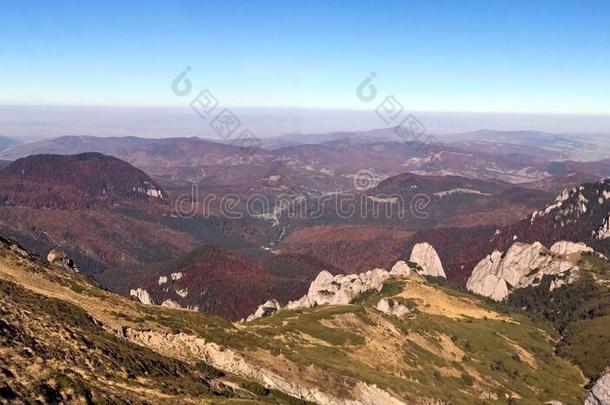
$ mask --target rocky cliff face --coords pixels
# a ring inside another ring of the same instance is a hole
[[[278,311],[281,307],[278,301],[274,299],[275,300],[269,300],[264,303],[258,307],[254,314],[250,315],[246,320],[248,322],[265,317],[269,316],[273,314]]]
[[[67,256],[64,252],[57,249],[52,249],[47,256],[47,261],[50,263],[65,269],[74,271],[78,273],[78,269],[72,259]]]
[[[568,256],[574,254],[578,254],[586,252],[593,252],[593,249],[589,247],[585,244],[581,242],[577,243],[568,241],[559,241],[552,245],[550,249],[551,252],[557,255],[564,256]]]
[[[516,226],[515,233],[519,233],[520,240],[524,240],[529,235],[533,235],[536,239],[549,244],[551,236],[555,241],[566,239],[581,241],[586,243],[597,251],[607,255],[610,251],[610,244],[608,240],[610,236],[609,214],[610,210],[610,179],[604,179],[594,183],[587,183],[570,189],[566,189],[556,197],[555,201],[542,210],[533,213],[527,221],[528,227]]]
[[[397,316],[395,317],[400,317],[409,313],[410,312],[409,308],[405,305],[396,301],[396,300],[389,298],[383,298],[377,303],[376,309],[388,315]]]
[[[558,195],[553,203],[549,205],[543,210],[534,212],[531,217],[532,224],[537,218],[548,217],[552,217],[561,228],[577,222],[580,218],[591,214],[595,207],[606,206],[608,200],[610,200],[610,179],[605,179],[595,183],[590,183],[569,189],[565,189]]]
[[[392,275],[387,270],[381,269],[375,269],[364,273],[348,275],[338,275],[334,276],[327,271],[323,270],[311,284],[307,294],[298,300],[290,302],[287,306],[288,309],[311,308],[320,305],[343,305],[348,304],[365,292],[372,290],[380,291],[384,282]]]
[[[391,270],[391,274],[398,276],[406,277],[409,276],[416,267],[414,263],[413,266],[409,266],[409,264],[404,261],[400,260],[402,261],[399,261],[393,266]]]
[[[384,269],[377,268],[363,273],[346,275],[341,274],[334,276],[326,270],[321,271],[311,284],[306,295],[295,301],[291,301],[286,305],[286,309],[296,309],[311,308],[321,305],[344,305],[349,304],[364,293],[370,291],[380,291],[387,280],[392,277],[397,278],[408,277],[411,273],[415,273],[426,276],[445,277],[442,264],[434,248],[429,243],[419,243],[413,249],[409,263],[398,261],[392,268],[390,272]],[[255,313],[245,319],[249,321],[271,315],[280,309],[279,303],[275,300],[269,300],[258,308]],[[387,304],[389,309],[392,304],[386,302],[381,306]]]
[[[610,404],[610,373],[606,373],[606,374],[599,378],[593,386],[590,391],[585,401],[585,405],[605,405]]]
[[[140,288],[136,288],[138,289],[131,289],[130,292],[130,296],[131,296],[135,298],[142,303],[148,305],[154,305],[154,302],[147,291],[147,290]]]
[[[428,243],[419,243],[414,246],[410,257],[410,261],[419,264],[423,270],[419,272],[422,275],[447,278],[440,259],[434,247]]]
[[[549,275],[555,278],[551,284],[551,290],[566,283],[570,283],[578,277],[578,268],[571,256],[586,252],[591,252],[592,249],[581,243],[563,241],[555,243],[549,250],[540,243],[536,242],[532,244],[520,243],[514,243],[505,254],[496,250],[477,264],[466,284],[467,289],[473,292],[490,298],[497,301],[502,301],[509,295],[512,290],[526,287],[539,285],[543,277]]]

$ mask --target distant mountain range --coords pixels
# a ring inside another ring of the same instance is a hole
[[[168,192],[142,171],[119,159],[93,152],[76,155],[35,155],[16,160],[0,171],[0,196],[4,204],[0,209],[1,228],[41,255],[54,247],[64,249],[80,264],[80,268],[107,286],[124,293],[133,288],[145,288],[156,302],[171,300],[185,307],[197,307],[235,319],[251,312],[258,303],[271,296],[285,301],[303,293],[311,276],[322,267],[337,272],[389,265],[400,257],[407,247],[424,237],[440,245],[439,252],[447,264],[449,279],[460,281],[489,248],[489,244],[473,242],[474,255],[463,249],[455,250],[464,255],[466,262],[451,251],[459,246],[455,243],[440,243],[452,239],[446,234],[458,226],[460,238],[489,238],[489,230],[508,226],[534,211],[544,208],[558,187],[580,181],[581,175],[548,177],[543,185],[534,183],[518,186],[499,180],[484,180],[461,177],[403,174],[388,178],[371,189],[358,192],[364,199],[357,216],[347,219],[337,216],[336,200],[330,200],[321,218],[309,214],[304,218],[279,217],[277,222],[262,218],[247,217],[239,221],[224,218],[217,212],[210,217],[179,218],[174,211],[176,192]],[[414,217],[408,206],[401,207],[407,214],[402,218],[379,218],[364,214],[375,209],[377,196],[397,196],[408,203],[421,194],[429,197],[425,218]],[[259,189],[272,199],[276,194],[290,192],[289,188],[273,186],[258,178],[259,186],[253,181],[247,189],[242,184],[225,186],[225,192],[252,193]],[[284,156],[298,159],[323,158],[325,146],[312,145],[284,151]],[[158,279],[172,273],[189,273],[169,291]],[[230,303],[224,298],[228,291],[241,290],[250,300],[240,299]],[[200,140],[175,140],[173,146],[195,143],[203,145]],[[156,141],[144,148],[162,150],[163,141]],[[308,180],[311,171],[306,170],[298,175]],[[143,148],[141,141],[131,139],[130,144]],[[235,147],[212,144],[218,150]],[[257,173],[251,170],[243,175],[249,178]],[[353,147],[339,142],[340,149]],[[373,153],[388,151],[385,146]],[[261,282],[244,282],[250,278]],[[202,193],[212,189],[203,187]],[[440,233],[434,229],[448,229]]]
[[[0,159],[11,160],[35,154],[72,154],[90,152],[98,152],[124,160],[144,171],[166,188],[188,185],[192,182],[209,185],[259,185],[264,177],[281,175],[285,186],[307,193],[318,193],[353,188],[353,177],[360,169],[368,169],[381,179],[407,172],[422,174],[445,175],[449,174],[482,179],[498,179],[513,183],[533,182],[555,174],[578,172],[600,177],[610,175],[610,165],[607,160],[593,161],[567,160],[579,156],[568,149],[556,147],[558,143],[548,134],[522,134],[511,141],[512,134],[495,135],[488,140],[466,140],[442,142],[427,137],[424,144],[420,141],[404,142],[390,129],[359,133],[325,134],[309,139],[308,143],[289,141],[300,137],[288,137],[268,149],[251,150],[238,145],[218,143],[196,138],[180,138],[150,139],[133,137],[103,138],[84,136],[71,136],[15,146],[0,152]],[[532,136],[534,140],[538,135],[552,139],[547,142],[524,142]],[[484,137],[477,132],[473,137]]]
[[[355,136],[332,135],[313,144],[290,144],[288,137],[271,148],[252,149],[194,138],[165,139],[70,137],[10,147],[0,153],[0,223],[0,233],[19,242],[0,237],[0,299],[11,322],[0,321],[2,333],[26,339],[28,328],[42,330],[35,318],[21,312],[27,303],[50,321],[70,324],[68,336],[97,341],[115,338],[111,352],[129,350],[138,365],[145,361],[147,373],[175,376],[177,366],[186,379],[199,378],[212,389],[197,393],[172,386],[172,395],[226,395],[237,398],[265,396],[273,403],[307,400],[323,403],[337,403],[346,398],[374,398],[373,403],[399,403],[417,400],[443,401],[525,397],[547,401],[585,397],[579,366],[591,383],[605,372],[605,363],[589,353],[589,346],[601,353],[607,345],[607,270],[610,266],[602,255],[610,256],[610,199],[609,160],[577,161],[569,149],[584,146],[551,139],[550,145],[473,139],[431,144],[376,139],[365,133]],[[113,374],[104,378],[120,384],[105,394],[98,380],[83,381],[69,372],[91,398],[113,398],[130,384]],[[28,399],[31,392],[10,376],[10,393],[0,381],[0,393]],[[463,291],[475,268],[480,269],[471,290],[502,302],[493,304]],[[56,384],[48,387],[48,398],[74,399],[76,395]],[[504,262],[520,263],[524,283],[511,285],[516,271],[502,272]],[[42,304],[51,297],[56,306],[77,305],[75,310],[56,311]],[[578,257],[565,252],[572,242],[587,245]],[[132,394],[153,401],[159,387],[146,385],[146,394]],[[54,262],[54,257],[68,257],[80,272]],[[129,362],[117,365],[137,376],[143,371]],[[45,342],[54,342],[58,331],[45,324],[54,333],[38,333]],[[333,388],[347,379],[353,394]],[[239,218],[227,215],[226,195],[236,202],[229,207]],[[107,371],[109,359],[102,350],[97,358]],[[4,343],[14,353],[22,353],[20,343]],[[195,210],[187,216],[176,208],[181,204]],[[530,252],[522,261],[514,251]],[[564,274],[562,265],[579,269]],[[80,349],[68,354],[80,360]],[[253,195],[262,206],[251,207]],[[194,371],[191,359],[202,361]],[[230,324],[248,317],[251,322]]]
[[[321,136],[317,143],[248,151],[241,147],[193,138],[148,139],[133,137],[115,138],[69,137],[15,146],[0,153],[3,158],[19,158],[0,171],[0,228],[41,254],[53,247],[63,248],[81,264],[81,268],[112,288],[127,294],[134,287],[147,289],[155,301],[173,300],[183,306],[198,307],[233,318],[252,312],[256,304],[271,296],[285,301],[304,292],[309,277],[323,266],[333,272],[353,272],[376,266],[387,267],[418,241],[427,240],[437,246],[450,280],[462,283],[474,266],[494,246],[505,248],[515,234],[521,240],[553,241],[544,231],[531,231],[522,219],[544,208],[560,191],[610,174],[606,161],[586,162],[554,161],[562,152],[537,147],[476,140],[455,142],[450,145],[380,141],[375,138],[392,135],[387,129],[348,136],[344,133]],[[220,197],[229,193],[241,199],[237,209],[245,213],[247,197],[257,193],[272,201],[279,196],[302,196],[309,205],[304,218],[276,215],[230,220],[221,215]],[[175,212],[176,198],[191,191],[190,182],[198,183],[200,200],[211,193],[219,198],[208,206],[205,218],[200,211],[192,218],[179,218]],[[357,214],[347,219],[338,214],[338,199],[327,200],[321,217],[313,215],[319,198],[330,193],[337,196],[354,194],[359,202]],[[176,289],[191,291],[183,296],[158,284],[159,278],[189,268],[200,269],[176,284]],[[387,218],[368,215],[372,211],[395,207],[389,199],[400,197],[404,216]],[[221,297],[228,291],[243,288],[253,298],[228,305]],[[420,218],[408,204],[423,195],[427,200]],[[365,190],[358,189],[357,176],[363,169],[373,177]],[[234,269],[266,282],[240,284],[245,278],[232,275]],[[605,251],[600,241],[584,240]],[[462,240],[471,240],[469,250],[461,247]],[[578,235],[595,231],[587,226]],[[290,276],[276,272],[283,266]],[[595,223],[596,231],[603,226],[601,219]],[[568,233],[559,235],[565,240],[574,235]],[[493,237],[497,228],[501,236]]]

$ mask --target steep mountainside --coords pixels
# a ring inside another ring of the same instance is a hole
[[[0,360],[3,375],[1,396],[25,402],[34,397],[60,401],[113,400],[119,398],[132,402],[164,402],[223,403],[233,401],[287,404],[307,400],[322,404],[349,403],[387,404],[452,402],[456,404],[560,401],[564,403],[581,402],[585,397],[584,381],[577,368],[553,352],[558,336],[542,324],[535,324],[522,316],[499,313],[474,297],[430,284],[417,275],[397,275],[387,280],[377,293],[363,294],[350,305],[323,305],[308,309],[282,310],[270,317],[239,325],[197,312],[140,304],[100,289],[80,275],[39,261],[8,242],[0,243],[0,297],[3,314],[0,325],[8,339],[0,339],[2,352],[11,355]],[[407,312],[391,313],[382,303],[405,306]]]
[[[340,194],[326,203],[314,201],[307,205],[309,212],[302,219],[298,214],[292,219],[285,211],[278,215],[278,221],[286,229],[285,236],[277,245],[279,251],[306,254],[333,264],[345,272],[363,271],[368,268],[389,266],[415,243],[434,237],[434,245],[444,248],[438,240],[461,234],[487,235],[496,229],[514,223],[534,211],[543,208],[554,195],[547,192],[523,188],[502,181],[471,179],[459,176],[437,176],[406,173],[382,180],[377,186],[354,195]],[[475,231],[474,226],[489,226],[492,230]],[[416,231],[424,229],[425,237],[420,238]],[[468,249],[461,250],[468,256]]]
[[[446,266],[448,279],[464,284],[477,263],[495,250],[505,252],[516,242],[530,243],[539,242],[546,246],[552,246],[555,242],[562,241],[582,242],[596,251],[607,256],[610,254],[610,239],[606,233],[610,209],[610,178],[593,183],[587,183],[565,190],[551,202],[541,209],[510,225],[497,227],[491,226],[476,226],[468,228],[445,228],[442,233],[435,230],[424,230],[418,233],[407,243],[406,248],[410,249],[415,242],[427,241],[437,247],[441,259]]]
[[[495,244],[506,244],[509,239],[531,242],[538,241],[548,245],[560,240],[568,240],[576,242],[583,242],[597,251],[606,255],[610,253],[610,234],[608,226],[610,218],[610,179],[606,179],[593,183],[587,183],[570,189],[566,189],[550,204],[543,209],[535,212],[526,219],[500,230],[499,234],[492,239]]]
[[[291,233],[279,244],[279,250],[283,253],[297,253],[315,257],[332,265],[324,267],[333,273],[341,272],[354,273],[370,268],[379,267],[388,267],[395,263],[403,251],[405,245],[414,232],[378,226],[339,225],[318,225],[301,228]]]
[[[257,258],[240,255],[218,246],[203,246],[173,260],[126,270],[117,278],[106,280],[117,274],[103,274],[100,278],[109,286],[126,294],[131,290],[140,288],[148,293],[154,303],[195,309],[220,315],[228,319],[239,320],[254,310],[259,303],[273,297],[283,302],[303,294],[307,287],[319,268],[297,257],[269,255],[261,258]]]
[[[196,241],[190,236],[160,226],[159,221],[142,221],[121,211],[129,208],[138,212],[152,212],[157,217],[172,208],[169,197],[147,174],[116,158],[95,153],[87,153],[78,155],[36,155],[17,160],[0,171],[0,228],[40,254],[46,254],[53,246],[67,251],[82,265],[81,269],[87,272],[98,271],[106,265],[118,266],[158,260],[177,254],[185,253],[196,245]]]
[[[85,153],[78,155],[37,155],[17,160],[0,172],[0,194],[4,203],[0,208],[0,228],[4,233],[17,239],[34,252],[44,256],[54,247],[65,251],[78,265],[81,271],[92,276],[106,287],[129,295],[131,289],[143,288],[149,290],[156,302],[170,300],[186,307],[198,307],[236,320],[254,310],[260,301],[273,294],[286,300],[303,292],[310,277],[325,263],[302,256],[277,256],[244,239],[264,238],[265,229],[272,227],[263,220],[226,221],[221,218],[180,218],[173,213],[173,200],[144,173],[123,161],[96,153]],[[178,283],[182,296],[172,290],[162,289],[157,282],[160,276],[179,272],[187,275]],[[234,292],[240,291],[245,299]]]
[[[52,266],[28,254],[4,238],[0,242],[0,368],[0,402],[13,404],[40,403],[223,403],[305,404],[281,393],[264,389],[255,383],[222,373],[201,359],[187,361],[164,355],[130,341],[121,336],[121,324],[116,322],[126,315],[115,311],[129,311],[138,308],[134,304],[100,290],[87,279],[68,270]]]
[[[610,371],[610,263],[594,254],[587,253],[577,262],[580,272],[578,279],[559,288],[552,288],[553,277],[544,277],[540,284],[516,291],[508,297],[507,304],[512,310],[523,309],[537,319],[548,321],[563,336],[557,347],[558,353],[579,366],[587,376],[593,381]]]
[[[17,160],[0,170],[0,200],[5,205],[26,206],[36,208],[84,208],[98,206],[107,206],[118,203],[132,201],[146,201],[161,202],[167,198],[167,194],[147,175],[140,170],[119,159],[97,153],[87,153],[78,155],[36,155]]]

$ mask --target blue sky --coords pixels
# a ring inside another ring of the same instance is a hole
[[[186,66],[192,66],[190,77],[196,89],[209,88],[223,105],[253,107],[371,109],[354,95],[356,87],[371,71],[377,74],[374,83],[382,95],[394,94],[407,109],[443,111],[589,113],[610,114],[610,2],[566,1],[410,1],[362,2],[355,3],[324,1],[298,2],[200,1],[4,2],[0,14],[0,104],[22,104],[162,106],[179,106],[187,102],[171,93],[170,82]]]

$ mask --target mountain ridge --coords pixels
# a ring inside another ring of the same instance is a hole
[[[463,405],[481,399],[502,400],[532,398],[542,401],[585,399],[584,381],[576,368],[553,353],[554,332],[521,316],[499,313],[476,298],[429,283],[417,276],[389,280],[379,292],[348,305],[323,305],[299,311],[280,311],[273,316],[241,325],[233,324],[199,312],[141,304],[98,288],[76,273],[52,267],[2,242],[0,246],[0,297],[5,312],[2,327],[17,330],[34,327],[35,320],[29,316],[19,316],[27,301],[39,320],[45,303],[51,300],[81,319],[77,325],[65,322],[59,312],[44,311],[46,318],[66,326],[76,340],[83,338],[93,348],[99,347],[100,338],[86,330],[104,331],[105,337],[115,343],[101,347],[129,347],[136,362],[149,368],[147,384],[154,384],[160,372],[168,375],[163,386],[150,385],[147,391],[128,391],[135,402],[144,402],[165,393],[170,399],[185,394],[203,404],[211,393],[219,403],[230,403],[232,398],[260,403],[300,403],[311,401],[323,404],[346,403],[396,403],[448,401]],[[66,376],[60,380],[41,375],[52,398],[80,400],[87,397],[100,398],[99,379],[86,370],[78,392],[68,391],[61,381],[73,382],[76,377],[66,368],[56,363],[46,369]],[[18,357],[20,362],[9,365],[9,377],[1,391],[21,399],[36,394],[17,382],[27,377],[32,358]],[[408,313],[402,315],[386,314],[375,307],[385,298],[408,305]],[[115,354],[117,349],[105,351],[108,359],[138,375],[128,358]],[[183,385],[164,369],[171,360],[186,382],[197,375],[200,381]],[[15,340],[0,340],[2,348],[18,355],[20,349]],[[47,342],[53,329],[38,328],[37,342]],[[120,395],[135,379],[104,392],[108,395]],[[103,375],[112,381],[123,381],[121,375],[106,371]],[[157,360],[151,364],[139,359],[143,350]],[[70,358],[80,359],[83,352],[73,352]]]
[[[109,206],[115,203],[131,201],[150,202],[167,200],[168,195],[144,172],[119,159],[94,152],[74,155],[33,155],[16,160],[0,170],[0,198],[5,205],[15,205],[54,208],[84,208],[99,205]]]

